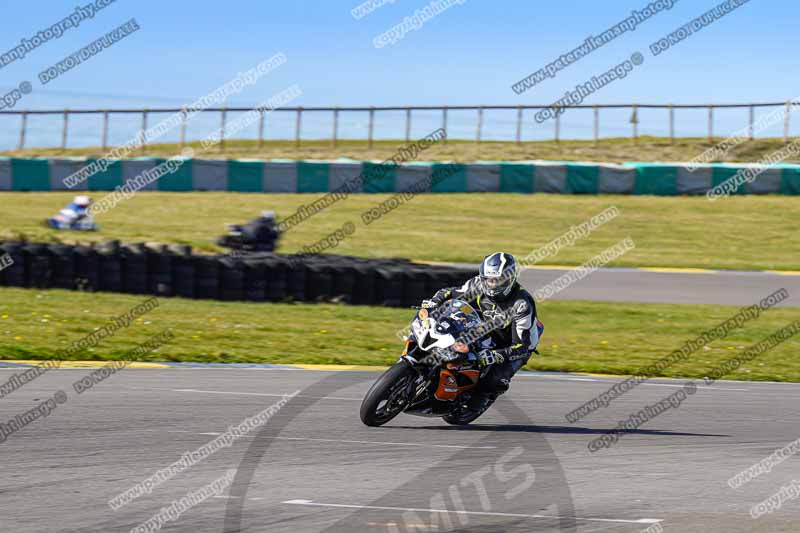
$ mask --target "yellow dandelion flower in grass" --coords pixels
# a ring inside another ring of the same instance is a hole
[[[48,318],[49,318],[52,316],[48,314],[44,314],[43,317]]]
[[[23,338],[19,336],[15,336],[14,339],[15,340],[22,340]]]
[[[36,315],[39,313],[35,312],[32,312],[31,315]]]
[[[325,334],[329,332],[328,331],[323,329],[324,330],[319,330],[319,333]]]
[[[605,345],[608,344],[608,341],[606,340],[604,340],[599,343]]]
[[[190,338],[197,339],[200,337],[198,335],[194,335]]]
[[[553,343],[552,348],[557,348],[560,346],[556,344],[554,344]]]
[[[0,318],[5,319],[9,318],[9,315],[2,315]]]

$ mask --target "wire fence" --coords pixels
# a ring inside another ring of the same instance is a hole
[[[299,147],[312,131],[314,140],[328,139],[334,148],[341,140],[365,139],[369,147],[380,138],[411,140],[416,117],[423,115],[425,124],[443,128],[451,139],[471,140],[477,143],[499,140],[521,143],[531,139],[523,131],[534,122],[531,111],[553,108],[545,105],[486,105],[482,106],[400,106],[368,107],[287,107],[258,111],[260,116],[250,138],[261,148],[265,144],[272,122],[282,122],[282,127],[291,131],[284,139],[292,140]],[[676,110],[695,110],[705,114],[705,135],[711,142],[715,137],[735,135],[753,139],[765,129],[783,126],[783,142],[789,142],[791,113],[800,101],[733,104],[620,104],[566,106],[551,120],[538,124],[538,140],[552,139],[557,142],[565,139],[562,121],[564,117],[576,118],[579,110],[583,110],[583,118],[577,122],[585,132],[591,127],[588,138],[598,142],[601,138],[601,128],[612,129],[618,134],[612,137],[628,137],[635,143],[640,138],[640,128],[655,129],[674,143],[676,138]],[[108,149],[113,117],[127,124],[126,129],[130,130],[132,118],[139,126],[134,138],[143,151],[157,139],[148,137],[148,128],[162,116],[179,114],[177,142],[182,148],[188,141],[189,111],[185,108],[120,108],[116,109],[84,109],[0,111],[0,117],[18,119],[17,150],[25,149],[29,133],[29,121],[40,116],[60,118],[60,148],[66,150],[75,131],[71,124],[79,117],[95,117],[100,119],[99,128],[82,128],[79,135],[84,142],[92,138],[104,149]],[[232,113],[251,112],[253,108],[233,107],[200,109],[196,111],[213,118],[216,113],[218,127],[210,125],[211,132],[220,132],[220,150],[225,152],[226,128]],[[734,122],[740,126],[731,131],[717,131],[715,116],[724,111],[744,112]],[[356,115],[363,128],[349,128],[350,132],[362,130],[362,135],[342,137],[341,117],[345,114]],[[502,128],[495,127],[487,134],[485,130],[486,114],[493,111],[506,113]],[[376,122],[387,116],[392,117],[391,134],[376,135]],[[769,116],[756,118],[757,110],[776,108]],[[453,118],[457,114],[459,136],[451,131]],[[281,114],[290,119],[288,123],[273,114]],[[604,116],[614,116],[611,122],[604,122]],[[48,130],[59,127],[51,122]],[[591,113],[591,118],[585,119],[587,111]]]

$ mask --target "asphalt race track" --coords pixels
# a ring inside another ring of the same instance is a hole
[[[590,452],[587,445],[631,413],[679,391],[683,382],[651,380],[573,425],[563,415],[608,388],[615,379],[555,374],[520,373],[508,394],[472,426],[465,429],[448,426],[443,421],[402,415],[383,428],[365,428],[357,418],[360,401],[377,372],[327,372],[280,369],[126,369],[78,395],[71,385],[91,370],[53,370],[0,399],[4,423],[62,389],[68,398],[46,417],[35,420],[0,444],[3,480],[0,490],[0,530],[12,532],[129,532],[171,502],[220,478],[229,469],[237,469],[231,488],[186,510],[162,529],[169,532],[444,531],[492,532],[507,531],[650,532],[659,525],[667,532],[798,531],[800,502],[791,500],[754,521],[749,509],[800,476],[800,463],[793,457],[735,490],[727,486],[727,479],[800,437],[800,384],[718,382],[708,387],[702,384],[678,406],[626,434],[612,447]],[[215,439],[220,433],[276,403],[285,393],[301,392],[262,425],[114,512],[107,500]],[[3,383],[19,369],[1,369]]]
[[[584,300],[659,303],[713,304],[742,306],[754,304],[779,288],[786,288],[791,296],[779,306],[800,306],[800,275],[790,275],[756,271],[673,272],[644,270],[628,268],[602,268],[553,296],[554,300]],[[537,269],[524,269],[520,275],[520,282],[532,292],[570,271],[561,269]]]
[[[779,273],[774,271],[716,271],[699,269],[639,268],[612,267],[600,268],[553,295],[553,300],[577,300],[658,303],[703,304],[734,305],[738,306],[751,305],[780,288],[786,288],[791,296],[777,306],[800,306],[800,272]],[[520,283],[532,292],[575,270],[555,267],[523,268],[519,276]],[[477,274],[479,264],[452,263],[457,266],[474,269]]]

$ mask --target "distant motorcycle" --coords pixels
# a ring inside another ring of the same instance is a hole
[[[54,216],[45,220],[45,224],[50,227],[57,230],[96,231],[100,228],[95,223],[89,209],[92,203],[92,199],[88,196],[84,195],[79,195],[74,198],[72,202],[62,209]]]
[[[492,403],[487,403],[479,409],[470,406],[472,392],[485,372],[478,365],[479,339],[469,343],[463,343],[464,333],[480,326],[481,320],[477,311],[467,301],[449,300],[432,310],[420,309],[411,323],[411,332],[401,358],[378,379],[368,391],[361,405],[360,414],[362,422],[368,426],[382,426],[402,412],[419,416],[440,417],[449,424],[458,425],[468,424],[478,418]]]

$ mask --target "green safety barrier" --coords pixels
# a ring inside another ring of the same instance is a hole
[[[757,166],[746,164],[707,164],[691,169],[680,163],[647,163],[603,164],[545,161],[485,161],[470,163],[416,162],[383,166],[381,162],[344,159],[328,161],[187,159],[182,162],[155,158],[134,158],[115,162],[72,187],[66,186],[65,180],[96,160],[80,158],[0,158],[0,190],[13,191],[111,191],[135,180],[137,190],[178,191],[215,191],[319,194],[328,192],[365,193],[423,192],[440,193],[489,192],[516,193],[671,195],[703,195],[716,186],[731,194],[800,194],[800,165],[778,164],[746,176],[740,173]]]

